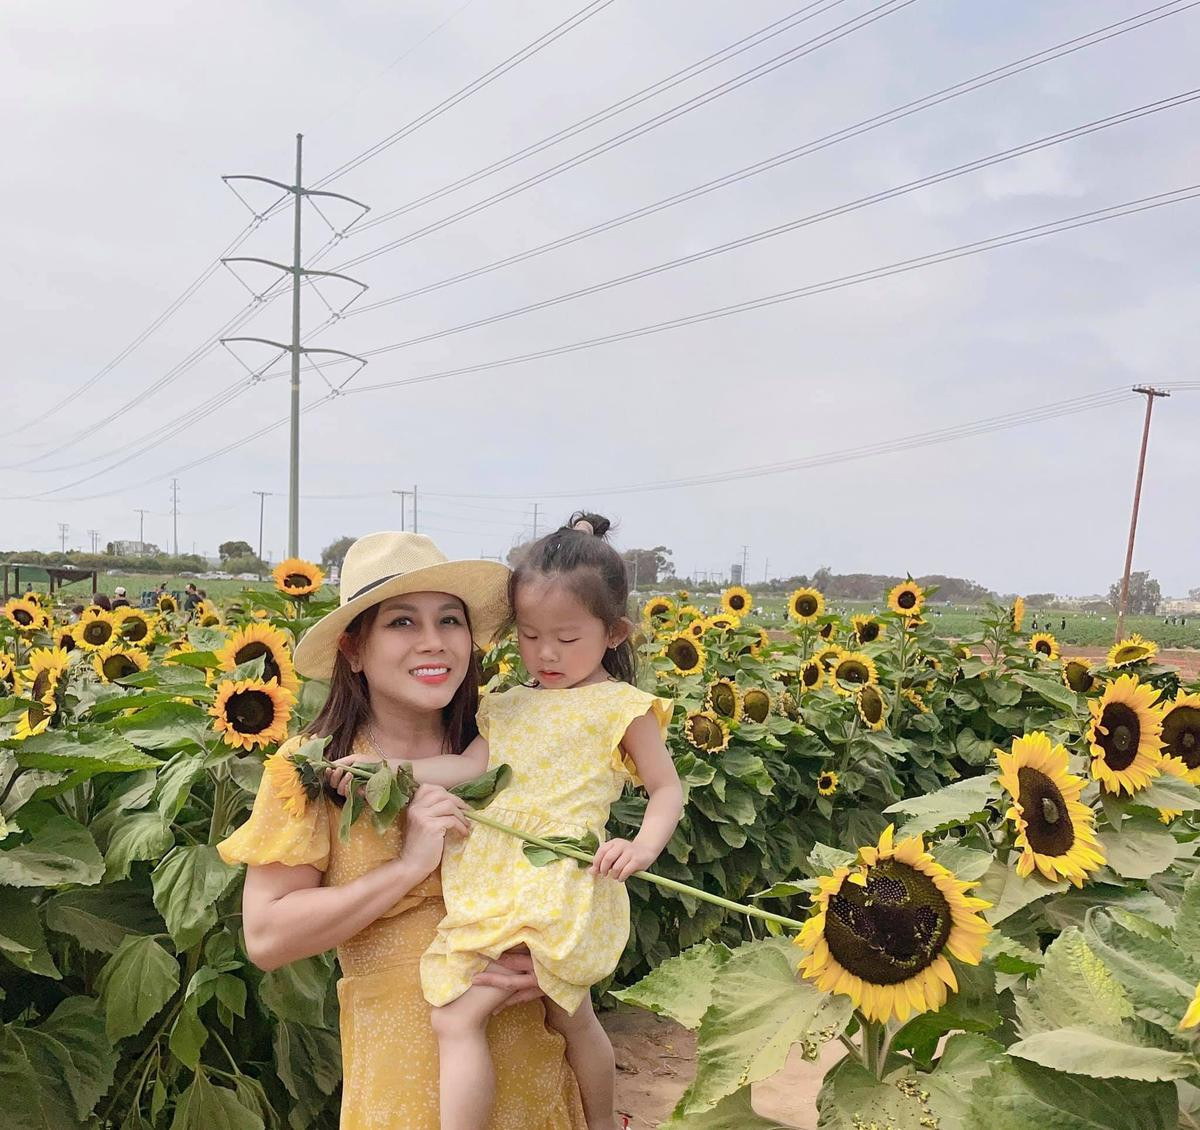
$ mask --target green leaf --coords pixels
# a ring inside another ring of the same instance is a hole
[[[364,789],[365,798],[370,808],[377,813],[381,812],[387,805],[392,795],[392,788],[394,777],[394,771],[385,763],[381,763],[365,784]]]
[[[308,1125],[324,1107],[335,1092],[341,1076],[340,1044],[336,1032],[288,1021],[277,1024],[274,1041],[275,1063],[279,1078],[295,1103],[289,1117],[292,1127]]]
[[[930,1107],[922,1101],[920,1088],[912,1084],[913,1072],[907,1068],[883,1080],[877,1079],[858,1062],[848,1058],[827,1075],[818,1097],[818,1130],[864,1130],[871,1125],[889,1130],[921,1130],[937,1123]],[[903,1081],[905,1086],[896,1086]]]
[[[982,878],[992,864],[994,857],[990,852],[974,849],[953,843],[937,844],[932,849],[933,856],[940,864],[950,870],[962,881],[974,882]]]
[[[950,1037],[944,1045],[935,1070],[929,1074],[914,1074],[911,1078],[928,1097],[925,1101],[934,1114],[937,1130],[981,1130],[970,1115],[971,1097],[978,1082],[989,1075],[993,1065],[1003,1059],[1003,1046],[980,1035],[958,1034]]]
[[[146,749],[163,750],[204,748],[207,741],[211,740],[210,718],[203,708],[192,703],[170,701],[158,703],[137,711],[132,715],[115,720],[113,724],[129,743]]]
[[[20,889],[0,887],[0,954],[18,967],[32,973],[57,980],[61,976],[47,948],[42,926],[32,893]]]
[[[179,968],[177,962],[152,936],[128,937],[103,967],[98,982],[105,1011],[107,1035],[111,1041],[139,1033],[173,996],[179,987]]]
[[[694,1030],[698,1027],[711,1001],[712,985],[717,970],[731,959],[731,950],[721,943],[706,941],[660,963],[643,979],[625,990],[610,990],[610,995],[621,1001],[668,1017],[686,1028]]]
[[[1095,914],[1089,921],[1087,936],[1088,943],[1140,1010],[1153,1010],[1159,1023],[1174,1030],[1191,1000],[1200,977],[1200,955],[1163,939],[1150,937],[1117,920],[1119,912]]]
[[[915,1058],[924,1065],[932,1064],[939,1041],[949,1032],[989,1033],[1000,1027],[1003,1018],[997,1009],[998,1000],[994,970],[988,965],[969,966],[950,958],[959,989],[939,1011],[919,1013],[902,1026],[893,1036],[892,1044],[895,1049],[912,1049]]]
[[[534,867],[543,867],[558,861],[570,860],[581,868],[589,867],[588,863],[557,853],[550,848],[528,843],[523,843],[523,855]],[[590,831],[583,836],[575,838],[566,836],[550,836],[542,837],[547,843],[570,848],[592,855],[599,849],[599,839],[595,833]]]
[[[73,937],[85,950],[108,953],[114,953],[128,936],[159,932],[163,925],[155,911],[147,891],[140,885],[122,883],[108,886],[76,889],[55,894],[42,905],[47,929]]]
[[[1107,828],[1096,835],[1104,852],[1107,864],[1125,878],[1146,879],[1167,869],[1174,863],[1178,853],[1178,845],[1171,832],[1152,816],[1139,814],[1127,819],[1119,832]]]
[[[170,1130],[263,1130],[264,1124],[258,1113],[245,1106],[235,1091],[215,1085],[209,1081],[203,1070],[197,1070],[192,1082],[178,1099]]]
[[[1165,774],[1153,780],[1148,786],[1132,795],[1129,799],[1132,804],[1156,809],[1168,809],[1184,812],[1190,812],[1200,809],[1200,789],[1183,779]]]
[[[227,865],[220,858],[215,847],[210,845],[176,846],[154,870],[151,877],[154,903],[162,916],[172,938],[181,950],[195,944],[216,920],[215,902],[238,874],[238,868]]]
[[[1184,888],[1182,900],[1178,910],[1174,930],[1175,941],[1185,951],[1194,954],[1200,954],[1200,869],[1192,874]]]
[[[332,974],[331,962],[326,955],[319,955],[291,963],[269,972],[263,977],[258,994],[261,1003],[279,1019],[319,1027],[326,1027],[325,1000]]]
[[[1079,709],[1079,697],[1058,679],[1020,672],[1014,672],[1012,677],[1017,682],[1031,689],[1046,702],[1062,711],[1069,716],[1075,715]]]
[[[157,809],[126,814],[120,822],[115,824],[105,855],[105,879],[110,882],[128,878],[131,863],[136,860],[160,860],[174,845],[174,835],[167,819]]]
[[[29,842],[0,850],[0,884],[19,887],[54,887],[69,883],[89,885],[99,882],[103,872],[103,861],[94,841],[86,828],[65,816],[56,815],[49,818],[33,834]]]
[[[690,1115],[674,1115],[666,1122],[661,1124],[660,1130],[796,1130],[792,1126],[758,1115],[752,1108],[750,1087],[744,1087],[723,1099],[714,1107],[702,1113]]]
[[[168,1044],[171,1053],[182,1063],[194,1071],[199,1063],[200,1055],[208,1037],[208,1030],[198,1015],[199,1005],[193,1000],[186,1000],[171,1028]]]
[[[849,1020],[853,1009],[849,997],[824,994],[795,975],[795,947],[786,939],[774,939],[742,946],[718,969],[712,984],[712,1001],[701,1022],[698,1033],[696,1077],[676,1107],[676,1115],[703,1113],[745,1085],[769,1077],[782,1067],[793,1045],[801,1043],[808,1058],[815,1058],[821,1043],[838,1036]]]
[[[1015,869],[996,859],[984,875],[974,894],[990,902],[992,906],[982,914],[991,925],[996,925],[1031,903],[1050,895],[1066,891],[1070,885],[1065,881],[1049,883],[1036,873],[1024,878],[1017,875]]]
[[[1087,943],[1078,929],[1068,928],[1045,950],[1043,967],[1029,988],[1026,998],[1018,1001],[1018,1013],[1022,1032],[1025,1036],[1079,1025],[1116,1035],[1124,1030],[1124,1021],[1133,1016],[1133,1007],[1122,986]]]
[[[907,817],[899,833],[903,837],[928,833],[942,827],[965,823],[985,815],[988,804],[998,799],[999,787],[994,774],[985,774],[956,782],[931,794],[903,800],[884,810],[885,814],[900,813]]]
[[[15,752],[18,764],[25,768],[55,771],[85,771],[89,776],[101,773],[123,773],[157,768],[159,763],[115,734],[93,732],[48,731],[26,739]],[[91,740],[79,740],[86,736]]]
[[[500,764],[493,767],[483,774],[449,790],[475,810],[486,808],[498,793],[505,789],[511,781],[512,773],[511,767],[506,764]]]
[[[1009,1054],[1058,1071],[1101,1078],[1118,1078],[1146,1081],[1183,1079],[1198,1073],[1200,1066],[1195,1057],[1159,1048],[1140,1046],[1130,1040],[1119,1039],[1082,1028],[1062,1028],[1054,1031],[1038,1033],[1014,1044],[1008,1049]]]
[[[160,770],[154,799],[160,813],[169,821],[173,821],[187,801],[190,792],[197,779],[203,774],[203,756],[177,753]]]
[[[816,876],[831,874],[840,867],[849,866],[854,863],[857,857],[856,853],[842,850],[819,842],[810,850],[805,866],[811,875]]]

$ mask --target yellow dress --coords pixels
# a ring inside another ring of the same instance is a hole
[[[447,844],[442,867],[443,896],[448,911],[421,962],[421,984],[428,1002],[441,1006],[461,995],[490,958],[521,944],[529,948],[539,985],[548,997],[573,1014],[590,989],[615,969],[629,936],[629,902],[624,883],[594,876],[570,859],[535,868],[523,855],[523,842],[508,834],[477,824],[466,839]],[[514,770],[510,783],[485,811],[498,821],[539,836],[581,836],[591,830],[602,840],[611,804],[636,775],[619,746],[630,723],[652,710],[664,734],[673,705],[625,683],[609,681],[575,688],[555,689],[520,687],[481,700],[479,730],[489,743],[490,765],[506,763]]]
[[[438,876],[435,872],[379,919],[341,945],[336,952],[343,975],[338,984],[343,1068],[341,1130],[439,1130],[438,1045],[430,1027],[430,1008],[421,994],[417,964],[445,912]],[[324,872],[324,886],[343,885],[401,854],[404,818],[380,835],[368,815],[356,820],[347,843],[340,842],[337,830],[340,809],[326,798],[308,804],[303,818],[289,813],[265,777],[249,820],[217,848],[227,863],[313,865]],[[575,1080],[565,1061],[563,1038],[546,1028],[543,1004],[534,1001],[508,1008],[490,1020],[488,1038],[497,1077],[497,1095],[488,1130],[587,1130]],[[280,749],[286,754],[300,742],[296,738]]]

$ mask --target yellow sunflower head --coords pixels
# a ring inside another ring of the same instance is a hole
[[[706,650],[698,640],[685,632],[673,636],[666,645],[662,653],[672,662],[675,671],[682,675],[698,674],[703,670],[706,660]]]
[[[853,615],[852,620],[853,630],[860,645],[865,645],[875,642],[884,635],[884,625],[876,617],[868,615]]]
[[[115,642],[93,653],[93,667],[103,683],[117,682],[147,668],[149,661],[144,651],[136,646],[119,642]]]
[[[704,615],[698,607],[690,604],[683,604],[678,607],[675,614],[676,620],[680,623],[690,623],[704,618]]]
[[[676,592],[676,597],[679,601],[684,602],[688,601],[690,598],[690,592],[687,590],[681,589]]]
[[[894,612],[907,618],[919,616],[925,599],[923,590],[910,578],[894,587],[889,591],[887,598],[888,607]]]
[[[730,731],[724,720],[710,711],[698,711],[688,715],[684,724],[684,734],[689,743],[697,749],[710,753],[721,752],[728,747],[730,739]]]
[[[1062,678],[1065,685],[1070,689],[1080,694],[1086,693],[1094,686],[1096,679],[1092,671],[1090,661],[1083,657],[1071,657],[1063,660],[1062,669]]]
[[[311,562],[298,558],[288,558],[276,566],[272,573],[276,589],[287,596],[295,598],[306,597],[318,591],[324,582],[325,575],[321,568]]]
[[[802,691],[813,691],[819,689],[827,675],[826,667],[819,657],[814,657],[803,665],[800,671],[799,682]]]
[[[0,651],[0,690],[15,694],[20,689],[21,681],[13,657],[7,653]]]
[[[1101,696],[1090,703],[1092,720],[1085,731],[1092,758],[1092,776],[1110,793],[1136,793],[1161,773],[1162,722],[1160,713],[1156,707],[1157,692],[1154,687],[1140,683],[1134,675],[1124,675],[1107,684]]]
[[[822,640],[831,641],[836,638],[838,626],[836,620],[830,620],[818,628],[817,634]]]
[[[753,598],[748,590],[740,586],[731,586],[722,593],[722,607],[729,613],[740,618],[749,612],[753,603]]]
[[[77,645],[74,635],[74,627],[71,625],[61,625],[55,629],[53,634],[54,642],[54,646],[67,652],[74,650]]]
[[[857,711],[860,719],[870,730],[875,731],[882,730],[886,723],[887,705],[883,695],[878,686],[872,683],[868,683],[859,687],[855,699]]]
[[[221,670],[232,671],[240,665],[263,657],[263,680],[269,682],[273,680],[292,694],[298,694],[300,686],[291,657],[287,637],[283,631],[266,624],[250,624],[234,632],[224,647],[215,653]]]
[[[179,611],[178,601],[169,593],[163,592],[157,595],[155,603],[159,612],[165,615],[170,615]]]
[[[787,607],[789,617],[795,621],[804,624],[810,624],[823,614],[825,607],[824,595],[814,588],[804,587],[794,590],[789,598]]]
[[[36,601],[23,597],[9,600],[2,609],[4,615],[21,633],[30,634],[48,627],[48,618],[45,612]]]
[[[1101,868],[1105,858],[1095,836],[1095,812],[1079,800],[1085,781],[1068,772],[1068,753],[1063,745],[1053,745],[1045,733],[1037,731],[1016,739],[1009,753],[997,750],[1000,783],[1013,801],[1005,816],[1015,824],[1017,848],[1022,852],[1015,867],[1019,876],[1028,877],[1036,869],[1051,883],[1065,878],[1080,888],[1088,874]]]
[[[711,711],[727,721],[734,722],[741,720],[744,707],[741,693],[735,682],[727,678],[722,678],[710,685],[706,695],[706,705]]]
[[[12,740],[22,741],[29,737],[42,733],[47,729],[54,713],[42,703],[38,703],[25,711],[19,718],[16,726],[12,735]]]
[[[901,696],[917,709],[918,713],[925,714],[930,713],[930,709],[920,694],[910,688],[906,688],[901,691]]]
[[[684,633],[697,640],[702,638],[709,624],[706,619],[701,618],[689,622],[683,629]]]
[[[1127,638],[1114,645],[1109,651],[1107,657],[1107,665],[1111,668],[1120,668],[1127,667],[1152,658],[1157,654],[1158,648],[1156,644],[1135,633]]]
[[[193,622],[200,627],[219,627],[223,623],[221,615],[215,605],[202,600],[193,608]]]
[[[862,652],[844,652],[836,660],[830,672],[830,685],[839,695],[852,696],[864,685],[878,683],[878,673],[873,660]]]
[[[56,648],[36,648],[31,651],[29,658],[29,666],[23,690],[24,697],[36,700],[45,706],[51,714],[56,710],[56,692],[69,663],[69,657],[66,649]]]
[[[740,624],[740,618],[728,613],[718,613],[708,619],[705,627],[722,631],[727,631],[737,628]]]
[[[756,723],[764,723],[769,716],[772,706],[772,700],[770,695],[765,689],[753,687],[746,690],[742,697],[742,708],[745,717]]]
[[[286,737],[292,709],[292,695],[277,683],[256,679],[238,681],[224,680],[218,686],[215,701],[209,712],[215,718],[214,727],[226,745],[248,751],[280,741]]]
[[[1059,658],[1060,651],[1058,642],[1054,636],[1049,633],[1041,632],[1030,637],[1027,646],[1031,652],[1043,659],[1052,660]]]
[[[303,818],[308,804],[320,796],[321,785],[313,773],[306,771],[290,758],[277,753],[267,758],[263,764],[264,778],[286,811],[298,819]]]
[[[109,645],[117,636],[116,622],[111,614],[102,609],[92,607],[85,610],[74,627],[74,639],[81,649],[89,651],[97,651]]]
[[[979,964],[990,927],[979,913],[991,904],[967,894],[973,885],[960,880],[926,853],[921,836],[893,844],[893,828],[889,825],[875,847],[860,847],[856,865],[844,866],[819,879],[813,913],[794,942],[806,952],[799,964],[800,973],[822,990],[848,996],[867,1018],[885,1023],[894,1016],[904,1022],[911,1014],[938,1010],[958,985],[947,955],[970,965]]]
[[[655,596],[646,601],[642,608],[642,617],[648,624],[660,626],[673,619],[676,614],[676,604],[670,598],[663,596]]]
[[[1200,784],[1200,693],[1188,693],[1180,691],[1172,702],[1166,704],[1162,711],[1162,753],[1167,766],[1171,766],[1193,784]]]
[[[839,779],[837,772],[827,771],[820,773],[817,779],[817,788],[819,795],[826,797],[833,795],[837,790]]]
[[[816,652],[813,659],[820,664],[823,671],[827,672],[831,671],[837,661],[849,652],[837,645],[831,645]]]
[[[126,643],[141,647],[150,647],[154,641],[157,629],[156,620],[141,609],[123,606],[113,612],[112,617],[120,638]]]

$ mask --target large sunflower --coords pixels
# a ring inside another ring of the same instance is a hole
[[[670,598],[663,596],[655,596],[646,601],[642,608],[642,618],[649,623],[660,624],[674,617],[676,610],[676,605]]]
[[[48,626],[48,618],[45,612],[36,601],[25,598],[12,598],[2,608],[3,615],[20,631],[24,633],[33,633]]]
[[[697,711],[688,715],[684,724],[684,736],[696,748],[710,753],[721,752],[728,747],[730,739],[730,731],[724,720],[710,711]]]
[[[897,614],[907,617],[914,617],[919,615],[922,609],[925,597],[924,591],[910,578],[894,587],[889,591],[887,598],[888,607]]]
[[[223,621],[217,608],[207,601],[201,600],[194,608],[192,614],[194,623],[200,627],[219,627]]]
[[[128,606],[119,608],[112,613],[113,620],[122,641],[143,648],[151,646],[154,641],[156,630],[155,619],[139,608]]]
[[[90,651],[96,651],[108,645],[116,634],[116,623],[111,614],[95,606],[85,609],[75,627],[74,638],[81,648]]]
[[[851,618],[854,632],[860,645],[865,645],[875,642],[884,635],[884,625],[876,617],[869,615],[855,615]]]
[[[1154,687],[1140,683],[1134,675],[1124,675],[1107,684],[1100,698],[1090,703],[1092,718],[1086,733],[1092,758],[1091,774],[1110,793],[1136,793],[1161,773],[1162,719],[1155,705],[1157,693]]]
[[[1173,701],[1164,706],[1162,712],[1162,756],[1175,768],[1182,771],[1186,779],[1195,784],[1200,784],[1200,693],[1188,693],[1180,691]]]
[[[288,558],[276,566],[272,573],[277,590],[291,597],[306,597],[318,591],[324,582],[324,572],[316,565],[300,558]]]
[[[1065,685],[1077,693],[1085,693],[1090,690],[1097,680],[1092,671],[1090,661],[1083,657],[1071,657],[1063,660],[1062,669],[1062,678]]]
[[[114,643],[94,653],[93,665],[102,682],[113,683],[148,668],[149,661],[144,651],[140,648],[130,644]]]
[[[887,705],[883,695],[876,684],[867,683],[859,688],[855,700],[858,714],[863,723],[872,731],[879,731],[886,725]]]
[[[1034,634],[1028,641],[1028,649],[1043,659],[1054,660],[1060,656],[1060,650],[1058,642],[1052,634],[1043,632]]]
[[[263,681],[275,680],[287,691],[297,695],[300,686],[290,654],[287,637],[281,630],[265,624],[251,624],[236,631],[225,646],[215,653],[221,670],[231,671],[241,664],[263,657]]]
[[[838,660],[849,653],[843,648],[837,645],[831,645],[817,652],[812,658],[819,663],[823,671],[827,672],[831,670]]]
[[[57,648],[36,648],[31,651],[29,658],[29,669],[26,675],[28,682],[23,691],[23,697],[35,700],[45,706],[52,714],[56,708],[55,694],[63,674],[67,670],[69,659],[67,651]]]
[[[690,634],[682,633],[672,637],[666,645],[662,652],[672,663],[676,672],[682,675],[694,674],[703,670],[706,659],[706,649]]]
[[[790,618],[802,624],[810,624],[824,613],[825,603],[824,596],[818,590],[808,587],[803,587],[793,591],[788,600],[787,610]]]
[[[292,696],[276,683],[255,679],[238,681],[224,680],[218,686],[215,701],[209,712],[215,718],[214,727],[226,745],[248,751],[283,740],[286,736],[292,708]]]
[[[859,848],[857,865],[837,868],[832,875],[819,877],[813,913],[794,942],[806,951],[798,969],[821,990],[848,996],[867,1018],[886,1023],[893,1016],[905,1021],[910,1014],[938,1010],[958,985],[946,954],[972,966],[979,963],[990,927],[978,913],[991,904],[967,894],[973,885],[959,880],[925,851],[920,835],[893,845],[893,826],[886,828],[876,847]]]
[[[1107,665],[1111,668],[1119,668],[1129,666],[1151,658],[1157,654],[1158,646],[1136,633],[1114,645],[1109,651],[1107,657]]]
[[[722,593],[721,602],[724,609],[731,614],[740,617],[748,613],[752,607],[753,599],[751,593],[742,586],[731,586]]]
[[[1020,633],[1023,622],[1025,610],[1025,600],[1018,595],[1009,609],[1009,621],[1011,630],[1015,633]]]
[[[1036,868],[1050,883],[1065,878],[1079,888],[1088,874],[1101,868],[1105,858],[1096,839],[1094,811],[1079,800],[1085,781],[1068,772],[1068,753],[1063,745],[1053,745],[1045,733],[1036,731],[1014,740],[1010,754],[997,750],[1000,783],[1013,799],[1006,815],[1016,826],[1016,846],[1022,853],[1015,866],[1019,876],[1028,877]]]
[[[770,714],[772,706],[772,699],[770,694],[762,688],[749,688],[744,693],[742,699],[742,705],[744,716],[757,723],[764,723]]]
[[[706,697],[706,706],[714,713],[728,721],[735,722],[741,719],[744,709],[741,691],[731,679],[721,678],[709,686]]]
[[[830,686],[839,694],[846,696],[854,695],[861,686],[878,683],[878,672],[872,659],[862,652],[845,652],[838,657],[830,671]]]

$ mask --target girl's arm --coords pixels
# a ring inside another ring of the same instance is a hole
[[[648,868],[659,856],[674,832],[683,812],[682,788],[671,757],[662,739],[658,721],[652,712],[647,712],[628,726],[620,747],[633,761],[649,797],[641,829],[632,841],[617,839],[607,840],[596,853],[591,873],[624,881],[636,872]]]
[[[384,759],[392,766],[403,764],[409,768],[418,782],[449,788],[473,779],[487,770],[489,755],[487,741],[477,736],[462,753],[409,760],[394,758]],[[341,767],[358,762],[379,761],[378,757],[361,754],[353,754],[332,763],[328,776],[329,785],[345,796],[355,779]]]

